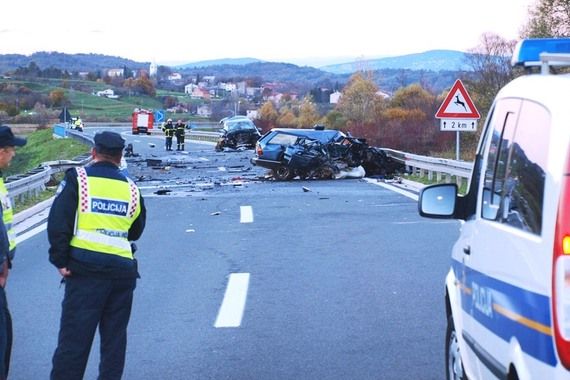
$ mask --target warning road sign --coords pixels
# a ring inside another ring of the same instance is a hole
[[[442,119],[449,118],[455,119],[457,118],[466,119],[479,119],[480,115],[464,86],[460,79],[457,79],[434,117]]]

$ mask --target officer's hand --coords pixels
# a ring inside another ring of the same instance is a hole
[[[58,268],[59,273],[64,277],[68,277],[71,276],[71,271],[70,271],[66,268]]]
[[[5,260],[1,268],[0,277],[0,287],[4,288],[6,284],[9,272],[8,264],[7,260]]]

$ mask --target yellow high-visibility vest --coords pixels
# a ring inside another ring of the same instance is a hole
[[[139,188],[128,177],[126,182],[108,178],[88,176],[84,168],[76,168],[78,181],[78,207],[76,216],[75,231],[70,244],[73,247],[114,255],[133,260],[133,256],[128,238],[128,230],[141,211]]]
[[[2,209],[3,213],[2,217],[8,236],[9,242],[9,246],[10,252],[16,248],[16,236],[15,232],[13,228],[13,210],[10,198],[9,198],[7,189],[2,178],[0,176],[0,201],[2,205]]]

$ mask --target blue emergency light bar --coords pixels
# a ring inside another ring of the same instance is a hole
[[[516,46],[512,57],[511,64],[514,66],[541,66],[541,60],[540,55],[544,53],[551,54],[570,54],[570,38],[538,38],[534,39],[524,39],[518,42]]]

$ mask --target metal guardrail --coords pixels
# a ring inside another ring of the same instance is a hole
[[[449,183],[454,175],[459,186],[465,179],[469,179],[473,168],[473,162],[460,161],[448,159],[417,155],[405,152],[383,148],[384,151],[391,157],[405,164],[412,173],[417,174],[421,177],[427,176],[429,180],[433,180],[434,174],[437,181],[441,181],[444,175],[446,179]]]
[[[86,155],[77,157],[75,160],[61,160],[46,162],[40,166],[31,170],[26,173],[7,177],[6,180],[6,187],[12,200],[24,198],[31,195],[33,196],[37,195],[44,190],[52,175],[66,170],[73,167],[85,165],[91,160],[91,156],[87,154]],[[79,141],[92,146],[93,142],[92,138],[84,135],[80,132],[70,130],[66,130],[65,135]],[[58,124],[53,128],[61,134]]]

